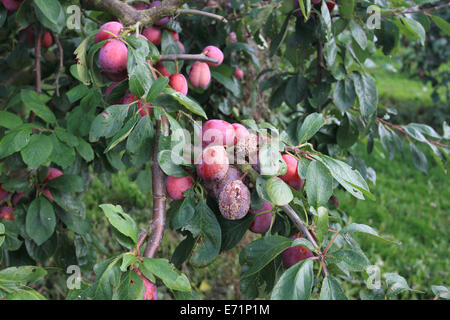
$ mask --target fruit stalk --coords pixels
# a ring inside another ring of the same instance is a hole
[[[208,57],[202,54],[170,54],[166,55],[162,55],[159,57],[159,61],[166,61],[187,60],[192,60],[204,62],[209,62],[216,63],[219,61],[218,60]]]

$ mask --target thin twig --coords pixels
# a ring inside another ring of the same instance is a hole
[[[56,34],[52,32],[54,38],[59,50],[59,64],[58,69],[56,75],[55,83],[56,89],[56,96],[58,97],[60,96],[59,87],[59,81],[61,72],[63,68],[63,49],[59,39]]]
[[[208,12],[203,11],[199,10],[191,9],[180,9],[176,11],[179,14],[186,14],[201,15],[205,16],[222,21],[222,22],[226,23],[228,22],[226,18],[222,16]]]
[[[210,58],[202,54],[170,54],[166,55],[162,55],[159,57],[159,61],[167,61],[188,60],[193,60],[197,61],[206,62],[218,63],[219,62],[215,59]]]

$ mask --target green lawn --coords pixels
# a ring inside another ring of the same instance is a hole
[[[383,235],[401,242],[399,246],[391,245],[361,237],[361,245],[373,264],[379,264],[382,273],[396,272],[406,278],[411,288],[426,292],[422,294],[418,293],[404,295],[403,298],[432,298],[431,285],[448,285],[450,265],[449,258],[450,192],[449,177],[429,158],[431,168],[426,176],[414,167],[408,155],[404,161],[399,154],[394,161],[388,162],[379,155],[367,155],[364,151],[357,153],[366,161],[366,165],[374,168],[377,173],[377,181],[375,186],[370,184],[371,189],[376,197],[376,201],[358,201],[342,190],[337,193],[341,208],[357,223],[369,224],[376,229]]]

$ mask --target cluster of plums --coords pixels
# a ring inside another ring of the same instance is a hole
[[[0,202],[3,202],[7,197],[11,196],[11,201],[12,207],[7,204],[0,206],[0,219],[4,221],[9,220],[14,220],[14,208],[19,202],[25,194],[24,192],[15,192],[14,194],[10,195],[9,192],[3,189],[0,183]],[[49,199],[50,203],[54,201],[53,197],[49,189],[45,185],[51,180],[63,175],[63,172],[55,168],[50,168],[47,176],[42,183],[42,194]]]
[[[206,122],[202,128],[202,151],[200,160],[196,165],[196,173],[209,195],[218,201],[220,213],[227,219],[232,220],[243,219],[250,211],[254,216],[253,221],[249,229],[255,233],[263,234],[268,231],[276,216],[271,203],[265,201],[259,210],[250,210],[251,196],[245,176],[238,168],[229,163],[227,148],[234,148],[234,153],[243,147],[248,157],[252,151],[258,153],[258,150],[267,139],[256,137],[242,125],[238,123],[231,124],[225,121],[214,119]],[[278,176],[288,185],[297,190],[302,190],[306,181],[298,175],[298,160],[290,154],[283,154],[282,158],[286,164],[287,169],[285,174]],[[166,189],[169,196],[175,200],[182,200],[186,191],[194,186],[194,177],[189,175],[184,177],[166,177]],[[313,256],[313,252],[302,246],[290,247],[283,252],[283,261],[286,268],[302,260]],[[338,207],[338,199],[333,195],[329,200]],[[258,171],[258,164],[253,167]],[[292,239],[299,238],[296,234]]]

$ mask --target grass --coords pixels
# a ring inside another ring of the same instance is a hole
[[[406,161],[399,155],[390,163],[379,155],[368,155],[364,152],[358,152],[366,162],[367,166],[374,168],[377,173],[377,181],[375,186],[371,185],[371,189],[376,197],[376,202],[368,201],[359,201],[344,191],[337,192],[341,208],[350,215],[353,222],[368,224],[378,230],[381,235],[390,237],[402,243],[398,246],[370,240],[360,236],[362,246],[373,264],[381,265],[381,273],[395,272],[406,278],[411,288],[425,292],[421,293],[404,294],[402,298],[432,298],[431,285],[448,285],[450,265],[449,259],[449,235],[450,187],[448,178],[439,167],[431,162],[432,166],[426,176],[414,167],[408,155]]]

